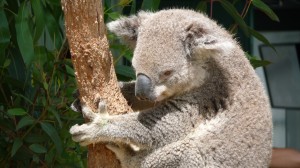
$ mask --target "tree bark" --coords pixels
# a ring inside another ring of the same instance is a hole
[[[88,105],[95,110],[97,107],[97,100],[101,99],[106,101],[109,114],[119,114],[132,111],[120,91],[113,65],[113,60],[109,48],[103,16],[102,1],[100,0],[62,0],[63,11],[64,9],[66,33],[70,48],[78,87],[80,94],[80,100]],[[121,167],[113,152],[109,151],[104,144],[97,144],[88,146],[88,167],[93,168],[117,168]]]

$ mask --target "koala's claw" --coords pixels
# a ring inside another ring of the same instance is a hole
[[[98,113],[103,114],[109,114],[107,113],[107,109],[106,102],[105,101],[99,101],[98,106]]]
[[[107,110],[105,101],[99,101],[97,111],[95,112],[93,112],[91,108],[88,106],[84,104],[82,106],[82,114],[83,114],[85,118],[87,118],[92,121],[93,120],[95,120],[95,118],[100,117],[107,117],[109,116]]]
[[[100,101],[98,105],[98,108],[96,113],[92,111],[90,107],[85,104],[82,105],[82,112],[85,118],[89,119],[91,121],[88,123],[80,125],[76,124],[70,128],[70,134],[72,134],[72,137],[73,141],[80,143],[80,145],[84,146],[97,142],[96,136],[97,137],[99,137],[101,133],[100,132],[102,127],[108,123],[110,118],[106,110],[106,105],[104,101]]]
[[[81,125],[75,124],[77,125],[72,126],[70,130],[70,132],[72,135],[72,140],[76,142],[80,143],[80,145],[85,146],[89,144],[91,137],[89,137],[91,132],[90,131],[91,129],[87,127],[91,126],[89,124],[85,124]]]
[[[96,116],[97,118],[97,113],[93,112],[91,108],[88,106],[84,104],[83,106],[82,104],[82,113],[84,117],[85,118],[89,119],[91,121],[95,120]]]
[[[105,145],[107,146],[106,147],[115,153],[118,153],[115,151],[119,151],[120,149],[120,148],[117,144],[113,143],[109,143]]]

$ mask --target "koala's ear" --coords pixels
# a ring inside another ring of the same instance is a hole
[[[128,17],[123,17],[117,20],[111,22],[107,24],[108,29],[119,37],[122,41],[124,43],[128,45],[133,48],[135,47],[135,46],[139,31],[139,28],[143,21],[153,14],[154,13],[148,12],[144,12],[142,11],[137,14],[139,15],[135,15]]]
[[[192,22],[185,27],[183,36],[183,40],[185,47],[185,48],[187,55],[191,56],[191,55],[200,51],[207,50],[211,50],[215,49],[218,40],[213,34],[206,26],[204,29],[204,26],[197,22]]]

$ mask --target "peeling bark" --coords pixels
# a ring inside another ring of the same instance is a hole
[[[95,110],[98,98],[106,101],[109,114],[119,114],[132,111],[120,91],[113,65],[113,60],[109,48],[103,16],[102,1],[100,0],[62,0],[63,11],[64,9],[66,33],[70,48],[78,87],[80,94],[80,100],[88,105]],[[118,161],[112,152],[107,149],[104,144],[97,144],[88,146],[88,167],[93,168],[117,168],[121,167]]]

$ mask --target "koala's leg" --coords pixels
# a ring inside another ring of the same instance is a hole
[[[129,144],[133,144],[139,147],[144,147],[151,143],[151,137],[150,130],[143,126],[138,120],[138,112],[128,114],[111,116],[107,114],[103,102],[99,102],[99,108],[98,113],[94,113],[90,108],[84,105],[82,107],[82,111],[83,115],[91,121],[85,124],[79,125],[77,124],[71,127],[70,132],[72,134],[72,138],[75,142],[79,142],[83,146],[99,142],[112,142]]]
[[[200,151],[199,150],[199,146],[196,145],[195,141],[191,141],[191,139],[187,139],[189,140],[183,140],[172,143],[161,148],[160,148],[149,155],[144,159],[141,165],[142,168],[162,168],[160,167],[169,168],[190,168],[205,167],[205,161],[204,161]]]
[[[110,143],[106,145],[107,148],[114,152],[119,161],[120,161],[121,165],[122,168],[140,168],[141,165],[140,165],[145,156],[150,152],[145,150],[140,150],[136,151],[132,146],[125,144],[112,144]]]

